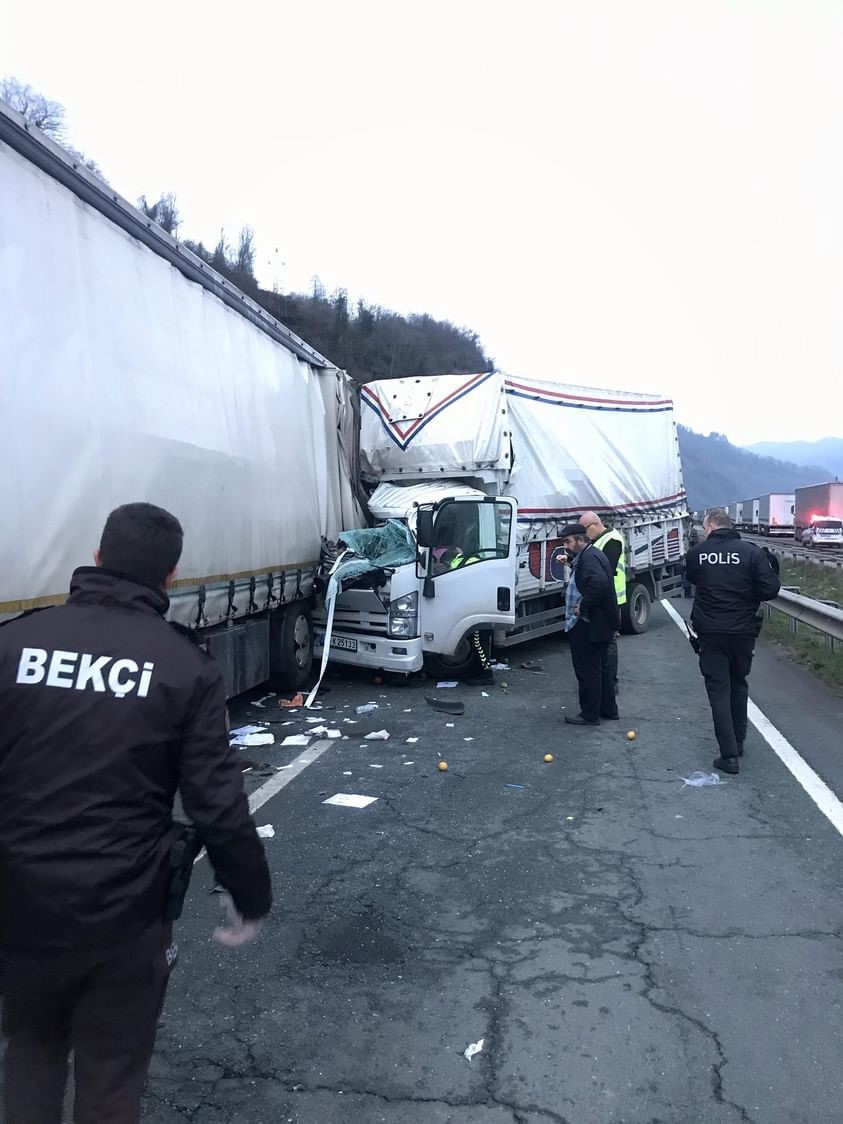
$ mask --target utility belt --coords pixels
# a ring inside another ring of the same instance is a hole
[[[176,836],[171,849],[169,859],[169,880],[163,920],[176,921],[181,915],[195,860],[201,849],[201,842],[198,832],[192,825],[178,823]]]

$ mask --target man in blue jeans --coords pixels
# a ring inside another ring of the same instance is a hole
[[[569,639],[573,666],[579,685],[580,715],[565,717],[566,723],[579,726],[599,726],[602,719],[617,720],[618,716],[613,674],[609,658],[609,645],[619,628],[619,615],[612,566],[603,552],[595,547],[588,538],[586,528],[580,524],[570,524],[564,528],[561,535],[565,549],[572,561],[572,573],[566,592],[566,613],[565,628]]]

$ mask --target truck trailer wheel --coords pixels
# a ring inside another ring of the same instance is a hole
[[[298,691],[310,681],[313,658],[313,631],[309,609],[303,604],[291,606],[283,612],[278,630],[278,636],[273,654],[273,685],[280,690]]]
[[[646,587],[640,583],[632,583],[627,590],[627,603],[621,607],[621,632],[629,634],[642,634],[647,630],[649,622],[651,602],[649,593]]]

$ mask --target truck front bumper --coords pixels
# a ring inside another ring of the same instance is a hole
[[[422,670],[423,665],[422,638],[406,639],[338,632],[335,630],[331,638],[330,661],[377,670],[408,674]],[[314,640],[314,655],[320,661],[324,650],[324,632],[317,631]]]

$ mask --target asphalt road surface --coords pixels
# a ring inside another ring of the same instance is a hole
[[[510,667],[491,688],[374,685],[369,674],[332,675],[319,717],[349,740],[314,741],[310,764],[255,814],[277,832],[267,843],[278,907],[254,944],[232,953],[209,941],[218,911],[206,859],[199,863],[179,933],[181,956],[172,981],[151,1073],[144,1120],[152,1124],[514,1124],[734,1124],[830,1124],[843,1120],[843,960],[841,956],[841,866],[843,839],[753,729],[741,774],[715,787],[688,788],[682,778],[710,767],[715,750],[702,682],[688,644],[660,607],[647,635],[621,638],[621,721],[593,729],[565,728],[562,716],[578,709],[567,646],[557,638],[510,650]],[[752,683],[753,698],[830,785],[843,794],[842,702],[774,651],[761,647]],[[256,766],[245,778],[252,792],[304,752],[275,746],[239,751]],[[305,712],[289,716],[269,706],[277,737],[306,730]],[[324,804],[336,792],[377,797],[364,810]],[[435,712],[425,696],[465,701],[461,718]],[[235,724],[260,715],[239,699],[232,712]],[[371,700],[379,705],[373,715],[357,716],[354,707]],[[387,728],[389,742],[365,741],[363,734]],[[468,1061],[463,1052],[482,1039],[482,1048]]]

